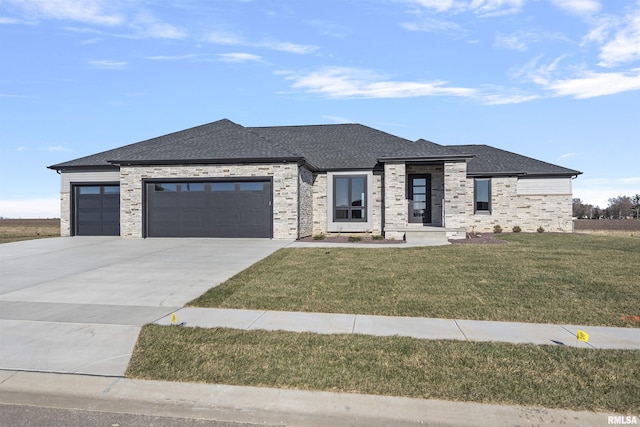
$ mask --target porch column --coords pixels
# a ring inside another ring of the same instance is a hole
[[[459,229],[458,234],[462,234],[466,233],[467,219],[467,164],[464,162],[445,162],[444,167],[444,194],[443,215],[444,225],[448,230],[453,229]]]
[[[406,168],[404,162],[388,162],[384,164],[384,233],[386,238],[397,239],[402,239],[404,235],[404,231],[394,231],[406,228],[407,220],[406,178]]]

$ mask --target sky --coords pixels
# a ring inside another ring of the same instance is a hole
[[[640,194],[640,0],[167,0],[0,0],[0,217],[11,218],[59,217],[59,176],[47,166],[225,118],[245,126],[359,123],[411,140],[422,138],[444,145],[487,144],[583,172],[573,183],[574,198],[605,208],[610,197]]]

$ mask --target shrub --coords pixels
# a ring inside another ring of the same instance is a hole
[[[324,235],[326,234],[318,234],[313,236],[313,240],[324,240],[326,236]]]
[[[539,228],[538,226],[537,232],[540,233],[544,233],[545,229],[541,226]]]
[[[358,242],[362,240],[362,238],[358,236],[349,236],[348,239],[349,242]]]
[[[503,232],[501,231],[503,231],[500,225],[496,224],[493,228],[494,233],[498,234]]]
[[[384,236],[380,235],[373,235],[372,238],[374,240],[384,240]]]
[[[521,227],[519,225],[515,225],[512,230],[514,233],[518,233],[521,232]]]

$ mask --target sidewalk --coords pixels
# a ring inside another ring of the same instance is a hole
[[[0,404],[33,406],[147,415],[159,417],[188,418],[198,420],[198,425],[206,425],[203,420],[215,420],[246,425],[345,426],[413,426],[417,425],[452,426],[470,425],[483,427],[525,425],[604,426],[613,414],[519,406],[513,406],[354,394],[191,383],[177,383],[96,376],[6,371],[0,371]],[[169,423],[162,425],[178,425]]]
[[[174,312],[176,323],[184,326],[211,328],[220,327],[250,330],[282,330],[296,332],[310,332],[322,334],[360,334],[382,336],[403,336],[421,339],[440,339],[562,345],[585,348],[604,349],[627,349],[640,350],[640,328],[625,328],[594,326],[541,324],[470,320],[342,314],[272,311],[184,307]],[[577,330],[589,333],[589,343],[576,340]],[[170,325],[172,316],[168,315],[154,322],[161,325]]]

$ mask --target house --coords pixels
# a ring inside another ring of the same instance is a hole
[[[485,145],[440,145],[425,140],[411,141],[359,124],[258,127],[245,127],[225,119],[51,166],[61,177],[61,235],[118,235],[129,238],[164,237],[256,237],[293,239],[324,233],[370,233],[396,239],[416,239],[433,232],[449,237],[464,237],[468,231],[492,231],[495,224],[507,230],[518,224],[523,231],[534,231],[539,227],[555,232],[572,232],[572,181],[580,172]]]

